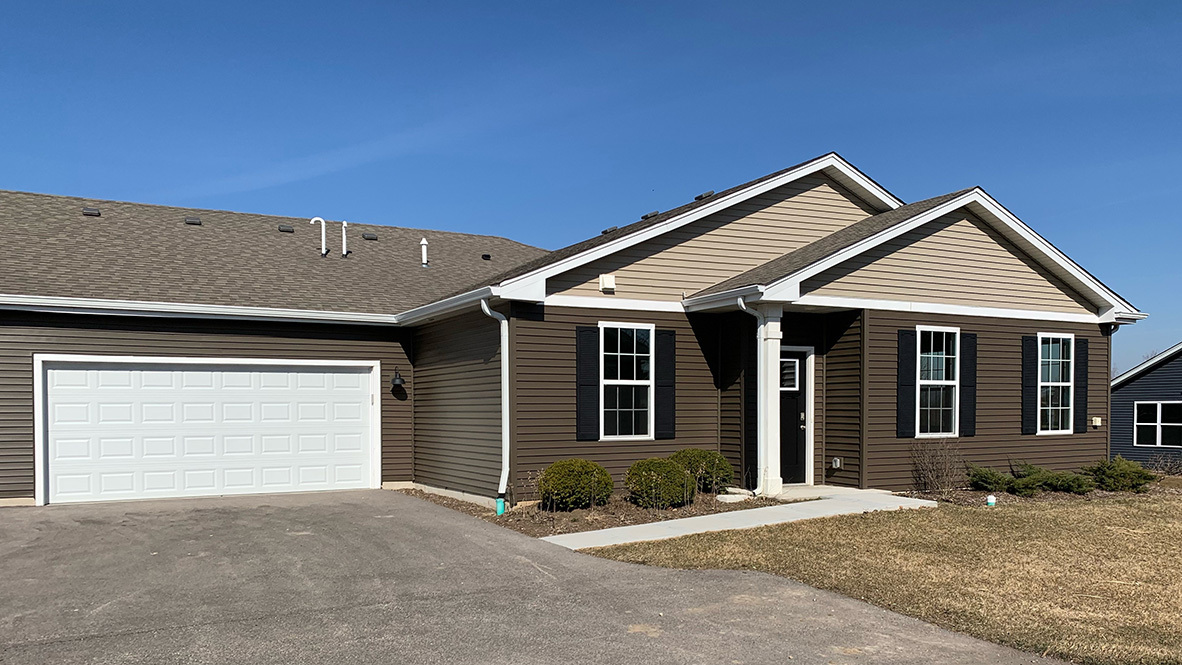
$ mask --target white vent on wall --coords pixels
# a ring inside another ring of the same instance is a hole
[[[616,282],[615,275],[611,274],[599,274],[599,290],[604,293],[613,293],[616,289]]]

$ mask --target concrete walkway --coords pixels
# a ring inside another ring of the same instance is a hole
[[[794,503],[643,524],[545,537],[543,540],[574,550],[672,538],[698,533],[759,527],[815,518],[876,511],[931,507],[937,506],[933,501],[897,496],[882,490],[864,490],[827,486],[796,486],[787,488],[776,498]]]

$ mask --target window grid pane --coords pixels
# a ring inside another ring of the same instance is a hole
[[[1039,375],[1038,379],[1039,401],[1039,432],[1070,432],[1072,428],[1073,371],[1072,364],[1072,351],[1073,339],[1069,337],[1059,337],[1041,336],[1039,340]]]
[[[649,436],[649,399],[651,387],[651,330],[642,328],[604,327],[602,331],[603,339],[603,402],[602,423],[604,437]]]
[[[919,330],[917,433],[925,435],[954,435],[958,379],[957,363],[958,331]]]

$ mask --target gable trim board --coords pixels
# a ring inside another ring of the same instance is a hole
[[[34,353],[32,357],[33,371],[34,453],[34,501],[37,506],[46,505],[49,498],[49,432],[50,418],[48,413],[49,387],[46,382],[49,365],[69,366],[86,365],[125,365],[129,367],[160,366],[275,367],[326,368],[358,368],[368,370],[370,405],[368,413],[368,477],[363,480],[366,486],[374,488],[380,487],[382,482],[381,453],[381,410],[376,398],[381,394],[381,361],[327,360],[257,358],[211,358],[184,356],[134,356]],[[130,498],[144,498],[138,495]]]
[[[1013,215],[978,187],[966,193],[850,245],[806,266],[765,284],[750,284],[725,291],[686,298],[684,303],[688,311],[697,311],[730,304],[737,296],[759,293],[757,300],[794,303],[802,299],[801,287],[804,281],[899,236],[963,207],[970,206],[970,210],[999,231],[1021,249],[1095,304],[1099,310],[1094,322],[1131,323],[1146,316],[1099,281]]]
[[[1119,375],[1111,381],[1111,387],[1115,388],[1128,381],[1138,376],[1171,359],[1182,350],[1182,341],[1166,350],[1148,359]]]

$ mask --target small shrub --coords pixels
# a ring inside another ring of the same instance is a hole
[[[1094,479],[1096,486],[1103,490],[1110,491],[1120,491],[1145,492],[1148,484],[1156,480],[1157,476],[1143,467],[1140,463],[1125,459],[1118,455],[1113,460],[1105,460],[1091,466],[1084,467],[1083,472]]]
[[[542,507],[549,510],[567,511],[605,504],[613,491],[613,481],[608,471],[600,465],[588,460],[575,458],[557,461],[546,468],[539,477],[537,484]]]
[[[1014,479],[1010,486],[1010,492],[1020,496],[1032,496],[1042,491],[1062,492],[1066,493],[1085,494],[1095,489],[1095,483],[1086,476],[1068,471],[1054,471],[1035,465],[1023,462],[1016,462],[1011,465]]]
[[[697,489],[704,492],[716,493],[733,483],[733,468],[727,459],[721,454],[715,451],[689,448],[675,452],[669,459],[679,464],[694,478]]]
[[[946,496],[956,489],[963,486],[965,478],[963,458],[958,447],[953,443],[944,439],[919,439],[910,448],[913,480],[917,490],[928,492],[935,492]]]
[[[969,484],[972,489],[994,493],[1008,492],[1014,479],[1011,475],[990,468],[973,465],[969,465],[968,474]]]
[[[695,491],[695,483],[693,478],[681,464],[665,458],[651,458],[634,462],[627,473],[625,483],[630,493],[630,499],[640,507],[662,509],[684,505],[692,501]]]

